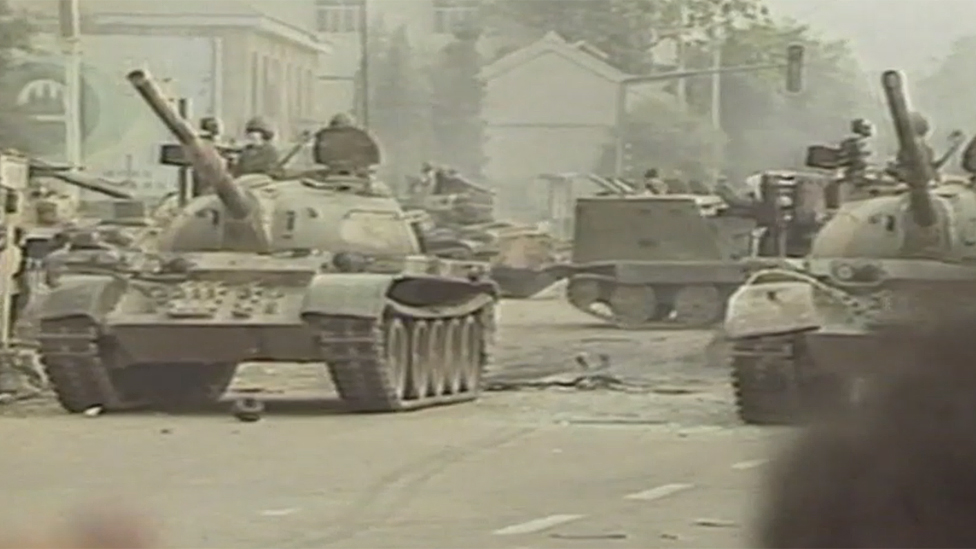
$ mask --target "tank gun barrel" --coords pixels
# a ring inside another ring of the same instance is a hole
[[[135,195],[112,187],[95,179],[77,172],[62,172],[51,174],[51,176],[62,181],[72,185],[117,199],[126,200],[135,200]]]
[[[902,75],[899,71],[889,70],[882,74],[882,85],[894,126],[901,154],[906,170],[905,182],[909,188],[910,210],[916,223],[922,227],[929,227],[936,222],[936,214],[933,202],[928,189],[929,183],[935,178],[930,161],[924,151],[912,124],[910,107]]]
[[[196,133],[190,123],[181,117],[167,101],[162,92],[149,73],[143,70],[133,70],[127,76],[129,82],[158,118],[183,147],[194,170],[201,178],[212,186],[216,194],[224,205],[230,216],[239,219],[247,218],[251,213],[251,206],[245,193],[234,181],[233,177],[224,165],[220,156],[214,148],[204,142]]]

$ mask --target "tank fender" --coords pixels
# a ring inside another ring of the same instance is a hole
[[[54,320],[67,317],[84,316],[99,322],[106,313],[110,311],[121,297],[125,286],[125,282],[110,276],[87,275],[65,277],[57,287],[53,288],[40,305],[36,315],[39,320]]]
[[[326,314],[330,315],[375,318],[380,317],[387,305],[387,294],[396,279],[396,275],[365,273],[345,274],[328,273],[315,276],[309,286],[302,304],[301,314]]]
[[[821,319],[814,302],[814,287],[806,282],[798,281],[770,281],[745,284],[735,291],[729,299],[724,324],[724,330],[728,339],[736,339],[814,330],[821,327]]]
[[[464,281],[446,281],[442,278],[365,273],[345,274],[327,274],[319,274],[313,278],[302,304],[301,314],[321,314],[370,318],[380,317],[388,306],[412,316],[420,317],[465,314],[484,308],[498,300],[494,286]]]
[[[500,298],[500,290],[494,281],[483,279],[479,281],[471,281],[460,279],[447,279],[443,277],[416,275],[400,275],[389,293],[390,305],[401,313],[420,318],[428,317],[459,316],[489,308]]]

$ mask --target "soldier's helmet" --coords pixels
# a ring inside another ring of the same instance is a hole
[[[220,121],[215,117],[209,116],[201,119],[200,124],[200,130],[204,133],[212,136],[216,136],[220,134],[222,130]]]
[[[919,112],[915,111],[910,114],[910,121],[912,129],[917,136],[923,137],[930,131],[930,125],[926,117]]]
[[[345,113],[338,113],[333,116],[330,120],[329,125],[330,128],[338,128],[353,127],[353,121],[351,116]]]
[[[274,131],[269,122],[260,116],[252,118],[245,123],[245,133],[259,133],[266,139],[272,139],[274,136]]]

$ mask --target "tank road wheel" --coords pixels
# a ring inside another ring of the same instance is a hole
[[[446,375],[445,394],[455,395],[461,392],[463,386],[464,368],[464,359],[461,353],[462,343],[461,339],[463,331],[463,325],[461,319],[456,318],[451,320],[447,323],[445,337],[445,352],[444,367]]]
[[[385,326],[385,354],[386,366],[395,398],[401,402],[408,398],[410,391],[410,362],[411,358],[410,337],[402,320],[396,317]]]
[[[588,311],[592,305],[599,301],[601,296],[600,285],[597,280],[587,279],[571,279],[567,286],[567,300],[574,306],[583,311]]]
[[[462,391],[469,393],[477,393],[480,389],[482,370],[482,333],[482,329],[475,318],[470,316],[464,319],[461,330],[460,345],[459,353],[464,370]]]
[[[720,320],[724,309],[724,304],[721,293],[714,285],[693,285],[681,287],[675,294],[673,309],[675,322],[686,327],[707,327]]]
[[[410,379],[410,390],[408,395],[410,400],[424,400],[427,396],[430,383],[430,360],[428,356],[428,343],[430,331],[428,323],[423,320],[416,320],[412,327],[410,337],[411,342]]]
[[[639,327],[655,319],[658,303],[655,290],[651,286],[643,285],[619,285],[613,290],[610,300],[610,307],[613,313],[615,321],[623,328],[635,327]]]
[[[429,388],[428,393],[430,397],[437,397],[446,394],[446,385],[448,381],[446,346],[446,323],[442,320],[431,321],[426,353],[430,370]]]

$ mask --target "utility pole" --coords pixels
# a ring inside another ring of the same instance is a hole
[[[362,104],[361,105],[362,127],[367,128],[369,124],[370,96],[369,61],[368,54],[369,38],[367,0],[360,0],[359,9],[359,24],[360,56],[360,79]]]
[[[678,31],[675,44],[676,62],[676,71],[682,71],[686,70],[686,39],[685,34],[687,31],[687,12],[685,4],[683,2],[679,4],[679,12]],[[676,93],[678,100],[679,107],[683,113],[687,111],[687,80],[684,78],[679,78],[676,84]]]
[[[722,55],[724,41],[720,30],[713,28],[711,41],[712,57],[712,68],[713,72],[711,78],[711,105],[710,112],[712,125],[716,138],[713,144],[713,177],[712,184],[715,189],[721,177],[721,164],[723,160],[723,144],[717,137],[722,133],[721,114],[721,71],[723,62]]]
[[[65,103],[64,107],[65,123],[65,142],[67,163],[74,169],[81,169],[83,164],[81,113],[81,64],[82,60],[79,6],[79,0],[59,0],[59,20],[62,45],[62,51],[65,57]]]

